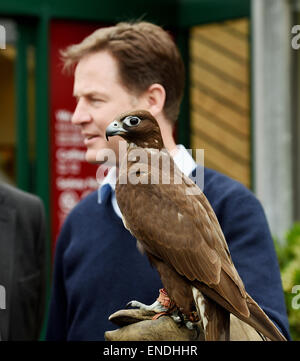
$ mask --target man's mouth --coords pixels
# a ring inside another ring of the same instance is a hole
[[[83,135],[84,137],[84,144],[87,145],[92,143],[98,139],[99,137],[99,135],[93,134],[85,134]]]

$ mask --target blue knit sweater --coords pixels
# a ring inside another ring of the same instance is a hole
[[[125,306],[128,301],[135,299],[147,304],[152,304],[158,295],[158,289],[162,287],[157,271],[150,266],[146,256],[142,256],[136,248],[136,241],[124,227],[122,221],[115,213],[110,201],[101,204],[97,204],[97,192],[94,192],[78,204],[69,215],[65,222],[57,242],[55,257],[52,293],[50,305],[47,334],[47,340],[104,340],[104,331],[116,328],[108,319],[109,315]],[[217,216],[229,246],[233,261],[245,285],[247,291],[259,304],[288,339],[290,336],[279,270],[273,243],[263,210],[259,202],[249,190],[239,183],[217,172],[206,168],[204,179],[204,192],[211,204]]]

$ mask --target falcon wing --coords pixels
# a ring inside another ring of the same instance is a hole
[[[198,187],[190,179],[184,178],[184,182],[180,184],[134,184],[119,185],[117,189],[117,197],[120,208],[129,229],[142,244],[146,251],[172,266],[179,274],[184,276],[191,281],[198,280],[213,289],[239,312],[248,317],[249,313],[246,301],[246,292],[242,282],[231,260],[228,247],[217,219],[209,203],[203,193],[195,196],[186,194],[187,188]]]

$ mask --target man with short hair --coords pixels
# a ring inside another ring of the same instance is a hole
[[[115,328],[108,320],[109,315],[125,306],[128,301],[134,299],[150,305],[157,297],[161,283],[157,272],[150,265],[146,257],[141,255],[136,248],[136,241],[123,225],[114,190],[118,167],[120,136],[113,137],[108,143],[105,137],[106,128],[120,113],[141,108],[148,111],[158,120],[165,146],[173,157],[175,162],[187,176],[198,170],[196,163],[184,147],[176,144],[173,138],[173,129],[178,116],[184,85],[184,66],[177,48],[171,36],[159,26],[146,22],[133,23],[120,23],[115,26],[99,29],[78,44],[68,47],[63,53],[66,67],[75,66],[74,95],[78,102],[71,122],[81,128],[87,150],[85,159],[89,162],[99,162],[99,151],[109,148],[116,153],[117,164],[110,169],[100,188],[80,202],[72,211],[65,222],[57,242],[55,259],[53,285],[47,334],[47,340],[103,340],[104,331]],[[215,171],[204,168],[204,192],[215,211],[229,246],[233,260],[249,294],[254,298],[283,333],[288,338],[288,326],[279,270],[273,243],[261,205],[251,192],[239,183]]]

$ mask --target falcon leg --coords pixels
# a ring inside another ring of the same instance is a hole
[[[127,307],[136,307],[140,309],[149,311],[153,311],[157,313],[167,312],[171,307],[171,301],[168,296],[165,289],[160,289],[159,292],[159,296],[154,303],[150,305],[146,305],[138,301],[134,300],[130,301],[126,306]]]
[[[159,301],[155,301],[153,304],[149,305],[147,305],[135,300],[133,300],[127,303],[126,308],[129,307],[135,307],[143,310],[152,311],[157,312],[155,313],[166,312],[167,310],[167,308],[166,308],[161,305]]]

